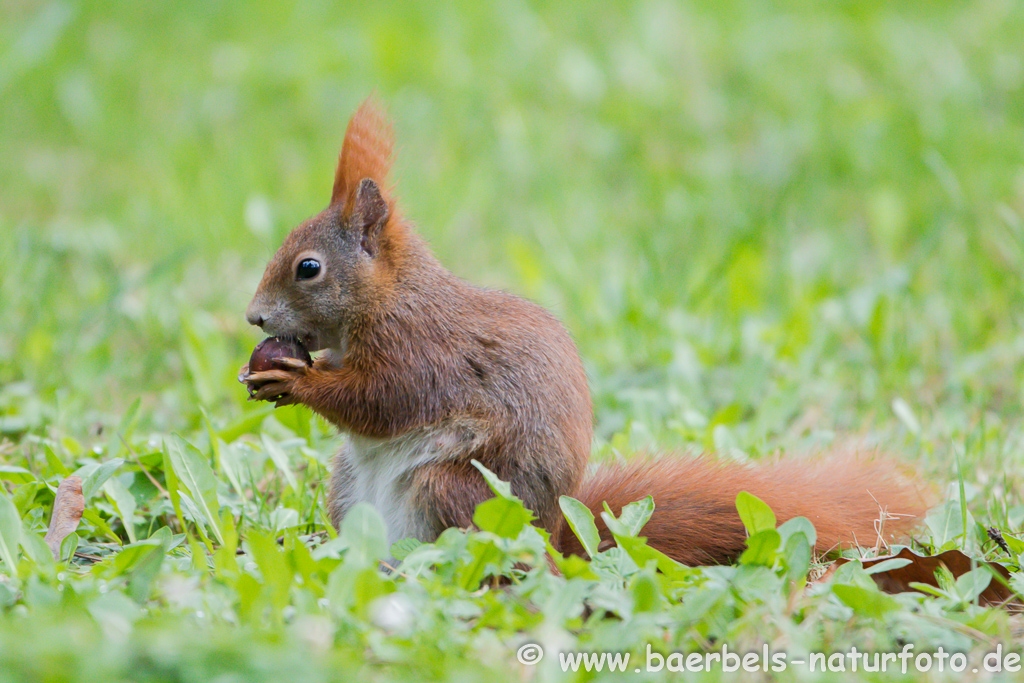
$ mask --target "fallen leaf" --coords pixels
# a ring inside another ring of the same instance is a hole
[[[44,539],[46,543],[50,548],[55,560],[60,561],[60,547],[63,540],[76,530],[84,511],[85,505],[82,480],[78,476],[72,475],[63,480],[59,486],[55,498],[53,512],[47,534]]]
[[[871,576],[880,590],[890,593],[898,593],[916,590],[909,584],[918,583],[939,587],[935,574],[939,566],[945,566],[955,579],[984,564],[1008,583],[1010,578],[1010,572],[1002,565],[998,563],[974,560],[955,548],[933,556],[918,555],[908,548],[903,548],[898,554],[862,560],[863,568],[868,569],[876,565],[894,560],[902,560],[906,562],[900,566],[875,572]],[[1021,603],[1011,589],[996,577],[993,577],[988,586],[979,596],[979,602],[984,605],[1012,605],[1020,607]],[[826,579],[834,573],[835,568],[852,560],[840,558],[821,579]]]

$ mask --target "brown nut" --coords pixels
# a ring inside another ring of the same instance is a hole
[[[299,341],[294,339],[278,337],[269,337],[258,344],[251,356],[249,363],[249,373],[260,372],[274,368],[273,360],[280,358],[295,358],[303,361],[308,365],[312,365],[312,359],[309,353]]]

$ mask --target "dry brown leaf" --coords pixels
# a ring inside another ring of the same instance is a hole
[[[47,534],[44,538],[56,561],[60,561],[60,547],[63,540],[76,530],[84,511],[85,501],[82,489],[82,480],[77,476],[72,475],[64,479],[59,486],[55,498],[53,512]]]
[[[918,555],[908,548],[903,548],[898,554],[861,560],[863,567],[868,568],[885,561],[898,558],[908,560],[910,563],[902,567],[878,572],[871,575],[880,590],[890,593],[897,593],[916,590],[909,584],[918,583],[939,587],[935,574],[939,566],[945,566],[955,579],[982,565],[986,565],[1009,583],[1010,573],[1003,565],[997,563],[974,560],[955,548],[933,556]],[[1022,606],[1014,592],[994,576],[987,588],[979,595],[979,603],[986,605],[1007,605]],[[826,579],[834,572],[835,568],[850,561],[841,557],[821,579]]]

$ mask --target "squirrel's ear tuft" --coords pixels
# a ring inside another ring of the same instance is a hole
[[[362,249],[370,256],[376,255],[380,246],[380,236],[390,214],[389,208],[381,193],[377,184],[371,178],[365,178],[358,185],[351,207],[349,225],[360,233]]]
[[[365,100],[349,121],[337,167],[331,199],[331,206],[342,203],[346,214],[351,214],[360,184],[365,179],[371,179],[389,206],[387,178],[390,170],[393,147],[393,130],[379,101],[372,96]]]

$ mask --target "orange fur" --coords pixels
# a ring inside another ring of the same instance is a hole
[[[818,553],[856,543],[872,547],[880,535],[885,540],[906,536],[919,521],[929,505],[930,493],[901,472],[897,466],[878,457],[845,451],[807,460],[794,459],[750,465],[715,460],[708,457],[637,457],[623,464],[602,465],[585,480],[578,495],[594,514],[603,540],[612,538],[600,517],[605,500],[616,515],[624,505],[652,494],[656,511],[641,533],[649,544],[684,564],[724,563],[734,559],[744,550],[746,533],[735,507],[736,495],[744,490],[763,500],[773,509],[779,523],[802,515],[816,526]],[[582,547],[567,525],[560,533],[561,551],[583,555]]]
[[[349,121],[336,170],[331,199],[331,205],[343,204],[346,214],[351,210],[356,190],[360,181],[366,178],[372,179],[379,187],[390,209],[394,211],[393,189],[389,184],[394,144],[393,129],[381,104],[374,96],[365,100]]]

